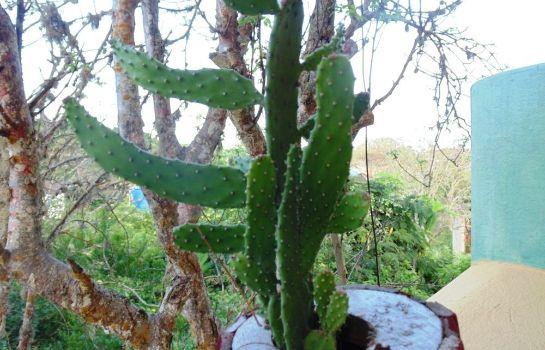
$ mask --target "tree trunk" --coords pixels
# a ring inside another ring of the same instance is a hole
[[[210,53],[210,58],[219,68],[232,69],[247,77],[251,78],[251,73],[247,68],[244,58],[244,50],[240,42],[240,37],[239,24],[237,18],[237,12],[226,6],[223,0],[216,0],[216,26],[219,36],[219,42],[216,52]],[[229,116],[236,128],[239,136],[249,154],[253,157],[266,153],[266,140],[256,120],[253,107],[228,112]]]
[[[9,187],[8,183],[9,177],[9,157],[7,151],[7,140],[0,136],[0,255],[4,250],[7,237],[7,233],[9,209]],[[7,271],[4,266],[4,262],[0,260],[0,338],[6,336],[5,329],[7,316],[9,307],[8,303],[9,289],[10,286]]]
[[[347,271],[343,251],[342,246],[342,242],[340,238],[339,234],[331,234],[331,240],[335,258],[337,274],[340,280],[340,284],[346,285],[348,281],[347,278]]]
[[[34,282],[31,280],[25,288],[24,292],[25,298],[25,306],[23,314],[23,321],[19,331],[19,341],[18,345],[17,350],[27,350],[30,348],[33,337],[33,328],[32,324],[34,316],[34,304],[35,300],[34,287]]]
[[[317,0],[314,9],[310,18],[308,40],[302,56],[307,56],[323,45],[330,41],[334,34],[335,4],[336,0]],[[301,74],[299,81],[300,86],[299,101],[299,123],[304,123],[312,115],[316,112],[315,89],[316,91],[315,80],[315,72],[305,71]]]

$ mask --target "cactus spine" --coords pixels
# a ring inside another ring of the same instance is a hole
[[[303,16],[302,0],[283,0],[280,8],[275,0],[227,0],[228,4],[244,14],[274,13],[275,17],[270,40],[265,98],[258,93],[251,81],[230,70],[208,70],[192,71],[174,70],[133,49],[115,42],[112,46],[122,68],[142,87],[163,95],[227,109],[241,108],[265,102],[268,154],[252,161],[247,175],[235,168],[193,164],[157,157],[139,149],[93,119],[72,98],[65,101],[66,114],[82,146],[104,169],[166,197],[182,202],[217,208],[246,207],[248,215],[246,225],[222,226],[190,224],[175,229],[176,243],[183,249],[201,252],[210,250],[220,253],[239,253],[233,264],[238,277],[256,293],[272,329],[275,342],[279,348],[290,350],[314,349],[335,350],[335,334],[346,320],[347,296],[336,291],[333,277],[330,273],[320,274],[312,281],[312,267],[320,245],[327,233],[341,233],[359,228],[369,206],[361,193],[346,193],[351,152],[351,128],[368,107],[368,94],[353,95],[354,78],[348,58],[337,53],[340,42],[334,41],[300,63]],[[317,114],[301,129],[297,130],[297,84],[301,71],[317,69]],[[318,314],[321,329],[312,329],[312,313]],[[308,147],[301,149],[301,137],[308,138]]]

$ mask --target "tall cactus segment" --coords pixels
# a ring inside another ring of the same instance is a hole
[[[231,110],[238,109],[262,103],[263,97],[255,88],[253,82],[249,79],[232,70],[220,69],[184,70],[173,69],[141,52],[129,46],[124,45],[117,41],[113,41],[112,46],[119,64],[131,79],[144,88],[165,97],[173,97],[188,101],[201,103],[211,107],[220,108]]]
[[[276,241],[275,237],[276,217],[275,192],[276,192],[275,167],[270,157],[264,156],[254,160],[251,165],[247,182],[247,206],[248,210],[247,227],[245,234],[245,253],[235,264],[236,272],[247,284],[260,293],[262,298],[267,301],[276,291],[276,268],[274,252]]]
[[[226,4],[230,7],[243,14],[248,15],[273,14],[279,11],[279,8],[277,0],[224,0]]]
[[[283,186],[287,154],[292,144],[299,143],[301,139],[297,130],[298,88],[298,81],[301,70],[299,59],[301,50],[302,26],[304,17],[302,0],[285,0],[281,9],[275,17],[270,39],[267,73],[266,77],[267,81],[265,101],[265,107],[267,115],[266,123],[267,133],[267,149],[277,169],[277,183],[280,188]]]
[[[310,304],[312,300],[308,281],[309,271],[301,268],[301,253],[305,243],[301,234],[299,208],[300,210],[300,179],[301,151],[300,146],[293,145],[289,151],[287,163],[286,180],[282,195],[281,203],[278,211],[277,238],[278,245],[277,249],[278,273],[281,284],[281,315],[283,322],[285,345],[287,349],[302,349],[304,340],[309,328]]]
[[[304,151],[301,169],[301,222],[303,234],[303,238],[306,242],[303,264],[303,269],[310,269],[313,263],[323,237],[321,235],[331,216],[338,200],[344,192],[349,173],[350,160],[352,152],[351,135],[351,120],[354,98],[352,93],[355,79],[347,56],[333,55],[322,61],[318,67],[316,83],[317,89],[317,109],[316,124],[311,134],[308,147]]]
[[[83,149],[105,170],[134,183],[145,187],[165,197],[186,203],[202,205],[217,208],[228,208],[243,207],[245,203],[245,186],[246,180],[243,172],[235,168],[193,164],[155,156],[138,148],[98,122],[95,118],[89,116],[82,106],[70,98],[65,101],[66,116],[73,128]]]

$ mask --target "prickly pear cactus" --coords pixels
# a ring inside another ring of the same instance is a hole
[[[259,94],[251,81],[230,70],[210,70],[188,71],[172,69],[140,52],[117,42],[112,44],[118,63],[137,84],[155,93],[226,109],[236,109],[263,103],[265,107],[268,154],[253,160],[245,173],[236,168],[193,164],[155,156],[139,149],[89,116],[81,106],[71,99],[65,101],[66,116],[85,150],[106,170],[168,198],[182,202],[217,208],[245,207],[248,211],[245,225],[225,226],[190,224],[175,228],[175,241],[182,249],[200,252],[211,251],[237,255],[232,264],[239,279],[255,292],[271,327],[276,346],[287,350],[318,349],[335,349],[335,334],[346,320],[347,296],[335,290],[333,276],[329,273],[321,274],[312,282],[311,274],[315,257],[325,236],[329,233],[341,233],[357,229],[361,224],[368,210],[368,204],[362,193],[348,193],[346,187],[352,150],[351,127],[369,107],[368,94],[353,95],[354,77],[348,58],[338,53],[341,35],[302,62],[300,58],[304,14],[302,0],[283,0],[281,7],[276,0],[226,0],[227,4],[242,13],[250,15],[271,14],[275,17],[268,51],[266,96]],[[317,113],[301,129],[297,128],[298,78],[303,70],[316,70]],[[313,314],[318,314],[321,329],[312,329]],[[302,137],[308,139],[307,147],[301,147]]]
[[[313,350],[317,349],[328,350],[336,350],[336,345],[335,334],[341,328],[347,318],[348,310],[348,298],[345,292],[337,291],[335,289],[334,275],[330,271],[325,271],[318,274],[314,280],[314,297],[316,305],[316,310],[321,326],[319,330],[312,330],[306,337],[304,346],[305,350]]]
[[[65,102],[66,115],[85,151],[94,158],[97,163],[106,170],[139,185],[147,188],[165,197],[186,203],[202,205],[217,208],[224,208],[243,207],[245,202],[245,177],[243,172],[235,168],[185,163],[177,160],[167,159],[149,154],[123,139],[116,133],[103,126],[91,117],[87,113],[74,99],[68,98]]]
[[[124,46],[115,40],[112,44],[117,61],[131,79],[148,90],[166,97],[174,97],[189,101],[202,103],[212,107],[227,109],[238,109],[253,105],[262,103],[263,97],[256,89],[251,80],[232,70],[222,69],[205,69],[193,71],[173,69],[154,59],[150,59],[147,55],[130,47]]]
[[[279,8],[277,0],[224,0],[226,4],[241,13],[247,15],[273,14],[277,12]]]

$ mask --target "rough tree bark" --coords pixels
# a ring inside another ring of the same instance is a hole
[[[7,237],[9,197],[9,188],[8,184],[9,174],[9,157],[7,151],[7,139],[0,137],[0,253],[4,251]],[[9,305],[8,306],[9,284],[7,271],[4,267],[2,261],[0,261],[0,338],[5,336],[6,317],[7,317]],[[2,118],[0,115],[0,121]]]
[[[335,15],[335,0],[317,0],[314,9],[310,18],[308,39],[303,53],[303,57],[307,56],[321,46],[329,42],[333,36],[335,29],[334,25]],[[299,80],[300,87],[299,100],[299,114],[298,118],[300,123],[304,123],[310,116],[316,112],[315,89],[315,72],[304,71]]]
[[[35,299],[34,288],[34,282],[32,278],[31,279],[24,289],[24,293],[25,307],[23,313],[23,321],[19,331],[19,341],[18,345],[17,350],[26,350],[30,348],[32,342],[33,336],[33,328],[32,324],[34,313],[34,303]]]
[[[333,234],[329,236],[331,236],[331,240],[335,258],[336,266],[336,271],[339,278],[340,284],[345,285],[348,281],[348,275],[345,262],[342,246],[342,242],[339,234]]]
[[[219,42],[216,52],[211,53],[210,57],[215,64],[221,68],[233,69],[245,76],[251,78],[251,73],[248,69],[244,59],[245,50],[240,42],[240,38],[239,23],[237,19],[237,12],[226,6],[223,0],[216,0],[216,28],[219,35]],[[236,128],[239,136],[241,140],[252,157],[259,155],[264,154],[266,150],[266,142],[263,134],[257,123],[253,107],[228,112],[229,116]]]
[[[138,86],[133,83],[122,71],[119,65],[115,64],[115,76],[117,97],[118,115],[118,126],[120,134],[141,148],[147,149],[142,131],[143,123],[141,116],[140,101],[138,97]],[[134,32],[135,10],[140,0],[114,0],[114,9],[112,17],[112,37],[126,44],[134,45]]]

